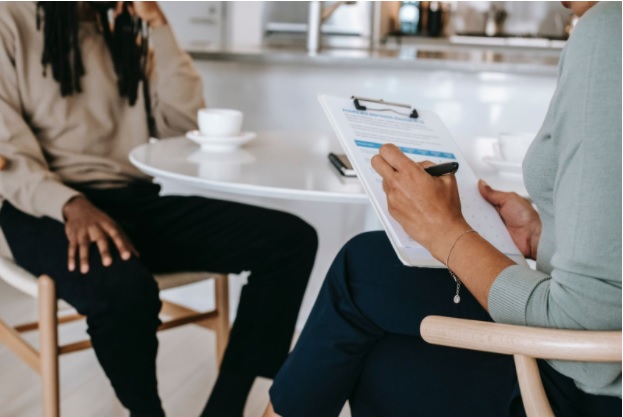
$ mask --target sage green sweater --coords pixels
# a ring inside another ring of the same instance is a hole
[[[621,330],[621,214],[621,138],[622,107],[621,60],[621,2],[601,2],[589,10],[579,21],[563,52],[560,62],[558,84],[542,127],[530,148],[523,164],[524,179],[529,193],[539,211],[543,227],[538,248],[536,271],[522,266],[512,266],[504,270],[496,279],[489,293],[490,314],[495,321],[522,325],[568,329]],[[587,392],[621,397],[621,365],[552,361],[551,365],[561,373],[574,379],[578,387]]]

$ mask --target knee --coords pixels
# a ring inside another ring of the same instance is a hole
[[[274,234],[275,239],[279,240],[278,246],[290,248],[295,251],[315,256],[318,246],[318,236],[314,227],[299,217],[289,213],[279,213],[280,219],[274,224],[279,224],[279,232]]]
[[[334,260],[326,279],[337,281],[345,281],[348,283],[359,278],[374,279],[382,279],[387,271],[385,270],[387,265],[387,253],[389,252],[395,257],[390,243],[385,233],[381,231],[373,231],[359,234],[348,241],[342,248]]]
[[[301,219],[295,216],[296,222],[296,236],[300,243],[308,253],[315,255],[318,247],[318,235],[316,230],[313,226]]]
[[[389,241],[384,231],[371,231],[362,233],[350,239],[343,247],[340,253],[342,255],[347,259],[357,258],[358,259],[363,259],[378,258],[378,256],[385,252],[385,248],[389,245]]]
[[[153,275],[135,258],[127,261],[116,259],[109,267],[101,268],[98,272],[98,276],[93,279],[98,281],[94,290],[97,292],[90,297],[91,301],[88,307],[88,316],[95,319],[106,320],[151,321],[156,323],[161,306],[158,287]]]

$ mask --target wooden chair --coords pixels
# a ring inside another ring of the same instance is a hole
[[[37,278],[9,260],[0,256],[0,278],[19,290],[38,299],[39,307],[39,321],[15,326],[10,326],[0,319],[0,343],[4,344],[22,360],[41,375],[43,392],[43,417],[58,417],[60,413],[59,384],[59,356],[65,354],[91,348],[91,340],[86,340],[58,346],[58,325],[84,318],[71,309],[70,314],[59,315],[59,304],[61,309],[68,309],[67,304],[57,300],[54,282],[47,274]],[[215,295],[215,310],[207,312],[197,312],[184,306],[164,300],[161,313],[171,318],[160,326],[159,330],[169,329],[188,324],[196,324],[214,330],[216,334],[216,343],[217,361],[220,365],[229,335],[229,311],[227,275],[206,273],[177,273],[175,274],[157,275],[156,279],[161,290],[177,287],[209,279],[214,279]],[[22,333],[39,329],[40,350],[38,351],[21,337]]]
[[[513,355],[523,402],[528,417],[555,417],[545,393],[536,362],[537,358],[543,359],[591,362],[621,362],[622,348],[622,331],[583,331],[537,328],[436,316],[428,316],[422,322],[420,328],[422,337],[429,343],[446,346]]]
[[[54,282],[49,276],[43,275],[38,279],[8,259],[0,257],[0,278],[19,290],[39,300],[39,321],[15,326],[10,326],[0,319],[0,343],[3,343],[33,369],[41,375],[43,391],[43,417],[59,417],[60,411],[58,359],[60,355],[91,348],[90,339],[61,346],[58,345],[58,325],[82,319],[81,315],[74,313],[58,316],[59,303],[63,310],[68,308],[67,304],[57,301]],[[228,275],[207,273],[183,273],[156,275],[160,291],[214,278],[215,310],[207,312],[198,312],[181,305],[164,300],[161,313],[171,318],[160,326],[158,330],[165,330],[188,324],[196,324],[214,330],[216,334],[216,343],[217,361],[220,365],[228,341],[230,326],[229,320]],[[40,348],[39,352],[21,337],[20,333],[32,331],[39,329]],[[9,161],[0,154],[0,172],[9,166]]]

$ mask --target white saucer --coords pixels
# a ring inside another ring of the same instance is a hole
[[[522,177],[523,174],[522,169],[522,164],[518,162],[516,163],[503,160],[496,157],[486,157],[482,160],[493,166],[501,175],[505,175],[517,177]]]
[[[256,137],[256,133],[252,132],[241,132],[238,136],[222,137],[204,136],[197,130],[186,132],[186,137],[192,141],[200,145],[201,151],[220,152],[232,151],[236,149],[252,140]]]

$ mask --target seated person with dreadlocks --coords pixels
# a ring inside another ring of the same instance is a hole
[[[307,223],[289,214],[234,203],[196,197],[159,197],[159,188],[127,162],[129,150],[147,141],[151,133],[159,137],[174,136],[195,128],[197,110],[204,106],[201,81],[188,55],[182,51],[156,2],[114,3],[30,2],[0,4],[0,156],[9,163],[0,174],[0,196],[3,200],[0,212],[0,252],[36,276],[48,273],[55,281],[58,295],[87,317],[88,330],[98,359],[122,404],[135,416],[164,416],[156,381],[157,328],[160,305],[158,290],[152,274],[176,271],[252,272],[247,285],[243,287],[239,309],[217,381],[202,416],[240,416],[255,376],[273,377],[287,355],[300,305],[313,264],[317,245],[316,233]],[[148,66],[148,41],[154,50]]]

